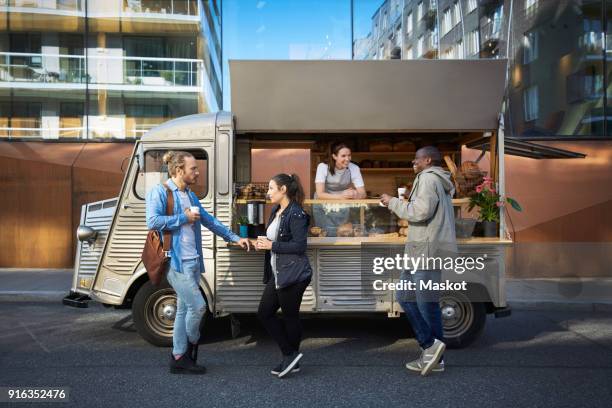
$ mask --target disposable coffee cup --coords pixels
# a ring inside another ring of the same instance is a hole
[[[399,199],[400,198],[404,198],[405,192],[406,194],[406,189],[405,187],[401,187],[397,189]]]
[[[191,212],[194,213],[199,214],[199,207],[197,206],[191,206],[190,209]]]

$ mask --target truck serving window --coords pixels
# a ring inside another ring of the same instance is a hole
[[[162,160],[164,153],[168,150],[150,150],[145,152],[145,164],[144,172],[139,172],[136,179],[134,187],[134,192],[137,197],[141,199],[145,198],[148,191],[156,185],[168,179],[168,173],[167,166],[163,164]],[[208,191],[208,157],[206,151],[202,150],[186,150],[195,157],[198,165],[199,173],[199,177],[197,183],[191,187],[192,191],[201,199],[207,195]]]

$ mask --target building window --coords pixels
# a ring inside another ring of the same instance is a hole
[[[524,64],[528,64],[538,58],[538,37],[537,32],[533,31],[525,34],[523,38],[523,42],[524,48],[523,57],[524,55],[523,62]]]
[[[468,33],[466,43],[467,41],[467,56],[471,56],[479,53],[479,33],[478,29],[477,29]]]
[[[396,28],[395,39],[395,45],[401,48],[403,44],[403,40],[401,30],[401,26],[399,26]]]
[[[539,104],[538,88],[534,85],[524,90],[524,114],[526,122],[535,120],[538,118],[539,110],[538,104]]]
[[[583,33],[579,40],[579,45],[585,49],[590,52],[600,52],[602,48],[601,47],[601,41],[599,40],[602,33],[602,27],[600,19],[595,19],[583,18]]]
[[[476,10],[477,6],[477,0],[468,0],[467,3],[467,13],[465,14],[468,14]]]
[[[418,3],[417,8],[417,21],[420,21],[424,16],[423,3],[422,1]]]
[[[407,48],[405,54],[405,59],[414,59],[413,50],[412,46],[411,46]]]
[[[453,17],[454,17],[452,25],[453,27],[461,22],[462,19],[460,6],[458,1],[456,1],[453,6]]]
[[[443,12],[442,23],[442,35],[444,35],[449,32],[452,27],[452,11],[450,7]]]
[[[457,59],[461,59],[465,58],[464,51],[464,45],[462,40],[459,40],[457,43],[457,53],[456,57]]]
[[[417,58],[422,56],[424,52],[424,39],[423,35],[422,35],[418,37],[417,44]]]
[[[538,0],[525,0],[525,5],[524,10],[525,8],[525,14],[527,17],[531,17],[535,16],[536,13],[538,8]]]
[[[407,35],[411,35],[413,30],[413,19],[412,12],[410,12],[409,14],[408,12],[406,23],[406,29]]]

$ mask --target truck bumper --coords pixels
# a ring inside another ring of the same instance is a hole
[[[508,317],[511,315],[512,311],[510,307],[508,306],[506,307],[496,308],[493,313],[495,317],[495,318],[499,318]]]
[[[72,291],[62,299],[62,303],[68,306],[80,308],[87,308],[88,304],[87,302],[91,298],[87,295],[86,295]]]

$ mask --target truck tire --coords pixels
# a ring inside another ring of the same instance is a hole
[[[155,346],[166,347],[172,346],[173,340],[172,340],[174,320],[174,316],[176,309],[176,295],[174,290],[165,279],[158,286],[154,286],[150,281],[145,282],[138,290],[132,304],[132,313],[135,327],[137,331],[143,339]],[[200,328],[201,331],[210,313],[208,309],[201,321]]]
[[[448,348],[461,348],[466,347],[476,340],[482,334],[486,321],[486,308],[484,303],[480,302],[471,302],[467,296],[459,292],[444,292],[440,298],[440,304],[442,315],[442,319],[444,330],[445,342]]]

